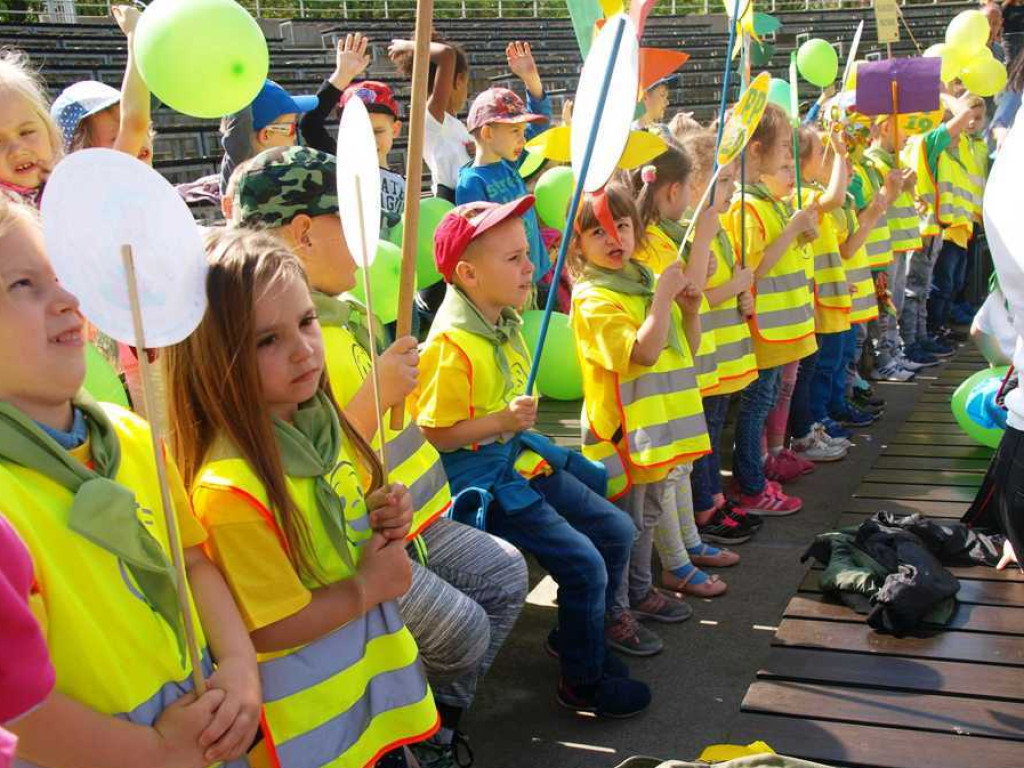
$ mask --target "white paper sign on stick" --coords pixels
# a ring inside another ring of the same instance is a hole
[[[594,42],[583,66],[574,102],[571,141],[572,169],[579,175],[592,127],[599,120],[598,131],[588,171],[583,184],[584,191],[593,192],[602,188],[615,169],[628,139],[634,114],[639,83],[639,46],[633,21],[624,14],[617,14],[607,20]],[[604,78],[620,24],[624,26],[605,104],[604,115],[596,114]]]
[[[372,124],[365,106],[360,98],[350,98],[344,108],[339,125],[337,155],[338,159],[337,190],[341,221],[347,244],[357,264],[364,267],[373,263],[379,238],[381,208],[380,197],[380,171]],[[357,177],[362,205],[357,204]]]
[[[79,299],[84,316],[110,337],[127,344],[135,344],[131,306],[122,256],[122,246],[132,246],[147,346],[157,348],[179,343],[193,331],[205,314],[207,262],[201,235],[190,211],[176,190],[157,172],[131,155],[109,149],[95,148],[74,152],[57,164],[48,181],[41,207],[46,250],[63,285]]]

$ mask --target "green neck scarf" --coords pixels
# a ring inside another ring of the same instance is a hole
[[[120,463],[120,444],[113,426],[102,409],[83,389],[73,400],[73,406],[84,412],[89,432],[89,444],[95,471],[74,458],[24,414],[9,403],[0,402],[0,461],[9,462],[40,473],[72,493],[74,497],[68,517],[68,528],[118,558],[131,574],[150,607],[163,618],[176,634],[180,654],[184,654],[184,628],[177,592],[177,579],[172,565],[160,544],[149,532],[136,514],[137,503],[133,491],[115,481]]]
[[[511,345],[524,359],[529,360],[530,356],[521,332],[522,321],[519,315],[512,309],[507,307],[502,310],[497,324],[492,324],[460,288],[452,284],[448,286],[444,299],[434,321],[434,327],[441,329],[450,327],[472,333],[489,341],[493,347],[495,360],[505,384],[504,399],[508,400],[509,394],[526,394],[510,392],[514,387],[511,369],[505,345]]]
[[[311,291],[312,297],[321,325],[344,328],[351,332],[360,346],[370,355],[371,324],[368,311],[363,305],[352,299],[338,299],[317,291]],[[387,345],[382,324],[375,320],[373,327],[376,350],[379,354]]]
[[[588,263],[584,268],[580,279],[576,283],[582,290],[591,286],[608,290],[625,295],[640,296],[644,298],[647,311],[649,311],[654,294],[656,279],[652,271],[645,265],[630,261],[620,270],[610,270]],[[684,355],[686,354],[682,345],[676,324],[670,320],[667,343],[669,347]]]
[[[716,234],[715,239],[719,245],[723,258],[731,269],[736,265],[731,243],[725,230],[720,227]],[[688,209],[681,220],[682,230],[678,239],[666,230],[669,233],[673,240],[679,246],[685,236],[685,230],[689,227],[694,215],[693,209]],[[683,256],[684,260],[688,261],[689,255],[690,243],[687,243],[683,249]],[[715,258],[713,251],[709,258]],[[691,242],[695,233],[691,235]]]
[[[681,222],[666,218],[661,218],[657,225],[675,244],[679,248],[682,244],[686,234],[687,222]]]
[[[779,217],[784,227],[793,214],[793,207],[785,200],[781,200],[773,195],[764,183],[758,183],[751,185],[743,185],[743,189],[746,194],[764,202],[768,202]]]
[[[314,478],[317,511],[333,546],[350,571],[355,569],[346,530],[345,504],[328,481],[337,466],[342,444],[342,430],[336,410],[325,393],[319,391],[313,398],[300,406],[290,423],[274,418],[273,424],[285,474],[292,477]]]

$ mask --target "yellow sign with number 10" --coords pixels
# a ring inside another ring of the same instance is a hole
[[[767,105],[770,77],[769,72],[763,72],[754,79],[735,105],[724,127],[718,151],[718,163],[720,167],[728,165],[742,152],[759,124]]]

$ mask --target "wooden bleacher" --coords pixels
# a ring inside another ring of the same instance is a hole
[[[771,651],[746,694],[729,740],[740,744],[762,738],[780,753],[833,765],[874,768],[1020,768],[1024,765],[1024,575],[1018,569],[950,568],[960,582],[957,611],[949,625],[898,638],[871,630],[862,615],[821,594],[818,568],[811,568],[784,612]],[[962,433],[950,412],[950,399],[957,384],[986,364],[976,351],[966,348],[940,369],[895,438],[884,447],[874,465],[848,503],[836,527],[855,525],[880,510],[958,520],[975,496],[992,454]]]

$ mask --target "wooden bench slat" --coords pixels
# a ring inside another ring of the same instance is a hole
[[[968,473],[940,470],[928,470],[890,469],[887,465],[873,468],[864,477],[865,482],[876,483],[912,484],[942,486],[960,486],[975,489],[981,485],[984,475],[980,473]]]
[[[991,448],[974,443],[970,445],[958,444],[929,443],[925,441],[909,442],[897,442],[895,440],[883,446],[880,458],[890,455],[918,457],[936,457],[959,458],[990,459],[994,452]]]
[[[865,498],[903,500],[923,500],[971,503],[976,494],[976,489],[951,486],[916,485],[907,483],[875,483],[865,482],[854,491],[854,498]]]
[[[845,512],[855,512],[869,514],[884,510],[900,514],[911,514],[917,512],[925,516],[952,518],[960,519],[970,506],[970,501],[940,501],[920,499],[914,500],[883,499],[873,498],[853,498],[841,501],[840,509]]]
[[[907,470],[970,472],[983,476],[987,470],[990,462],[990,458],[959,458],[935,456],[908,456],[892,455],[885,451],[875,462],[875,469],[890,470],[894,469]]]

